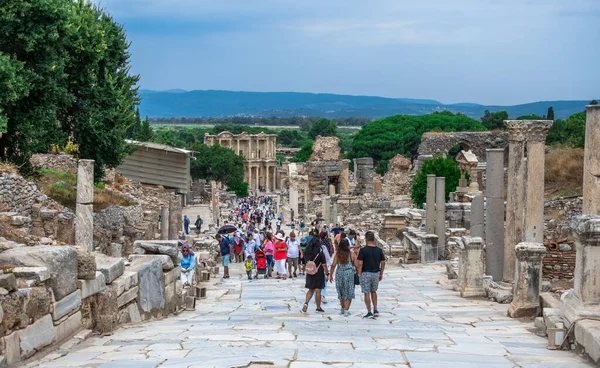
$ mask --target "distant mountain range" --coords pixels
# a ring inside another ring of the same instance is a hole
[[[548,107],[553,106],[555,118],[565,118],[573,114],[584,110],[590,100],[569,101],[542,101],[510,106],[490,106],[471,103],[444,104],[438,101],[425,99],[393,98],[328,94],[285,92],[245,92],[210,90],[187,91],[177,89],[164,91],[140,90],[141,100],[140,115],[157,118],[184,117],[218,117],[243,116],[266,117],[316,116],[329,118],[357,116],[379,118],[399,114],[423,115],[438,111],[448,110],[454,113],[460,112],[473,118],[482,117],[485,110],[495,111],[506,110],[511,118],[532,114],[542,116],[546,114]]]

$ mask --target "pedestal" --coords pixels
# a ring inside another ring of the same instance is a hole
[[[542,243],[536,243],[522,242],[515,247],[517,262],[516,277],[513,292],[513,300],[508,309],[508,316],[514,318],[538,316],[540,306],[539,295],[541,286],[542,268],[542,261],[546,253],[546,249]]]
[[[420,253],[421,263],[432,263],[438,261],[438,247],[437,243],[438,239],[438,236],[433,234],[427,234],[421,237],[421,246]]]
[[[462,297],[468,297],[485,296],[485,290],[483,286],[483,278],[484,274],[483,265],[483,241],[481,237],[462,237],[462,241],[461,250],[459,256],[459,283],[460,293]]]

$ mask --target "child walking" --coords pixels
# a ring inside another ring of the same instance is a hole
[[[252,280],[253,259],[252,257],[253,256],[248,255],[245,264],[245,269],[247,274],[248,280]]]

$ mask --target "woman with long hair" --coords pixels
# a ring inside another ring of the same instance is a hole
[[[334,279],[333,275],[335,271],[335,283],[341,308],[339,313],[346,316],[350,315],[349,310],[351,302],[355,297],[355,291],[354,276],[355,272],[354,267],[354,262],[356,259],[356,254],[350,251],[350,243],[348,239],[343,237],[340,241],[333,259],[329,281],[333,283]]]
[[[316,236],[313,236],[308,243],[304,254],[306,262],[314,262],[316,266],[316,273],[312,275],[308,274],[306,276],[305,286],[308,290],[306,294],[305,302],[301,310],[303,314],[306,313],[308,308],[308,304],[314,295],[316,294],[316,300],[317,312],[323,313],[324,311],[321,307],[321,290],[324,286],[328,275],[327,269],[326,258],[322,251],[320,239]]]
[[[274,257],[274,253],[275,251],[273,237],[272,233],[268,232],[267,231],[263,245],[264,246],[264,250],[266,257],[268,272],[267,270],[267,275],[268,277],[272,277],[272,272],[275,264]]]

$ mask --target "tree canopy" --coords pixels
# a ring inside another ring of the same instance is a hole
[[[244,197],[248,195],[248,187],[244,180],[244,158],[240,155],[236,155],[234,151],[228,148],[222,147],[219,145],[208,146],[202,143],[196,143],[190,149],[196,152],[195,157],[190,163],[191,171],[191,175],[194,180],[201,179],[220,181],[226,185],[228,189],[235,192],[237,196]]]
[[[401,154],[407,157],[416,158],[418,149],[423,133],[433,131],[453,132],[458,131],[482,131],[486,130],[479,122],[464,115],[456,115],[449,112],[444,112],[418,116],[408,115],[397,115],[374,121],[367,124],[354,136],[348,158],[373,157],[377,172],[382,173],[387,169],[387,162],[397,154]],[[379,161],[386,161],[380,165]]]
[[[485,110],[484,115],[481,119],[481,124],[489,130],[493,130],[497,129],[501,130],[505,129],[504,120],[509,119],[509,114],[505,111],[499,111],[491,113],[489,110]]]
[[[316,121],[311,127],[308,133],[310,138],[315,140],[317,136],[337,136],[337,125],[334,121],[327,119],[323,118]]]
[[[29,168],[29,157],[32,152],[47,152],[51,145],[63,146],[70,138],[79,146],[79,158],[95,159],[95,176],[98,181],[103,175],[104,167],[116,167],[127,153],[123,138],[124,132],[135,120],[135,106],[139,103],[136,85],[140,77],[130,74],[129,56],[129,44],[122,26],[116,23],[110,15],[100,8],[84,0],[5,0],[0,8],[0,77],[0,159],[12,161],[23,169]]]
[[[448,157],[437,157],[435,158],[424,161],[414,179],[411,194],[411,198],[414,204],[418,206],[418,208],[423,208],[423,204],[426,200],[427,182],[427,174],[434,174],[438,177],[445,177],[445,192],[446,200],[449,200],[449,193],[454,191],[459,184],[460,174],[459,164],[452,158]],[[467,173],[467,179],[469,179],[468,172]]]

